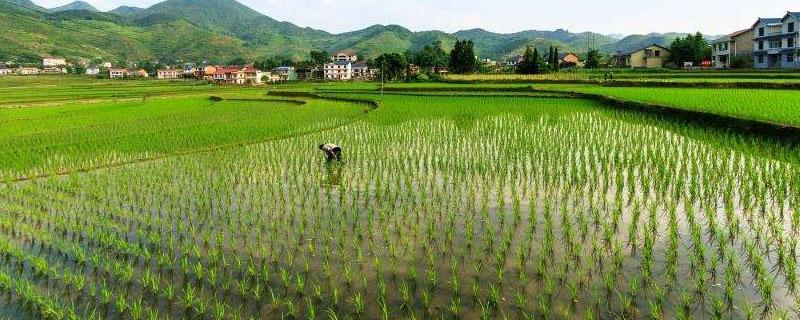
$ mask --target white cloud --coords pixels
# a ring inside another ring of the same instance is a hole
[[[710,34],[723,34],[747,27],[759,16],[782,16],[787,10],[800,11],[800,4],[789,0],[758,1],[754,0],[707,0],[702,2],[690,0],[652,0],[648,1],[614,0],[599,1],[593,0],[501,0],[489,1],[467,0],[352,0],[346,1],[324,0],[239,0],[243,3],[275,19],[292,22],[298,25],[338,32],[353,31],[375,24],[398,24],[413,30],[441,30],[451,32],[464,29],[481,28],[498,32],[512,32],[531,29],[548,30],[562,28],[574,31],[593,31],[605,33],[640,33],[676,31],[683,32],[701,31]],[[103,10],[109,10],[121,5],[146,7],[160,0],[84,0]],[[48,7],[63,5],[73,0],[35,0],[38,4]]]

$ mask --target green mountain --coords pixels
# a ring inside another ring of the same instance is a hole
[[[29,0],[0,0],[0,29],[7,31],[0,34],[0,60],[37,61],[41,55],[57,55],[73,59],[81,58],[111,61],[132,61],[157,59],[161,61],[201,61],[222,62],[240,57],[253,60],[273,56],[285,56],[295,59],[305,59],[311,50],[324,50],[331,52],[343,49],[355,49],[363,59],[373,58],[383,53],[416,50],[434,42],[441,42],[448,51],[458,39],[469,39],[475,43],[476,53],[482,58],[502,59],[522,53],[528,45],[543,50],[555,45],[563,52],[585,52],[590,40],[595,46],[609,53],[655,43],[667,45],[675,38],[672,34],[660,35],[630,36],[618,41],[611,37],[593,33],[572,33],[566,30],[544,31],[531,30],[508,34],[495,33],[480,29],[465,30],[450,34],[439,31],[414,32],[398,25],[374,25],[358,31],[335,34],[272,19],[234,0],[167,0],[147,8],[121,7],[108,12],[100,12],[84,2],[75,2],[50,13]]]
[[[30,9],[38,11],[47,11],[47,9],[43,7],[37,5],[31,1],[29,0],[2,0],[4,1],[6,5],[8,5],[13,8],[14,7],[18,7],[15,9]]]
[[[90,4],[82,1],[74,1],[74,2],[67,4],[63,6],[52,8],[48,11],[52,12],[71,11],[83,10],[88,11],[96,12],[100,11]]]
[[[137,14],[140,13],[146,9],[136,7],[126,6],[120,6],[108,12],[110,13],[122,16],[132,16]]]

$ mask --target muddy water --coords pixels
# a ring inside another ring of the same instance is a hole
[[[225,304],[225,317],[290,318],[326,317],[328,311],[342,318],[518,318],[533,317],[602,319],[694,316],[707,319],[715,313],[714,302],[725,295],[724,269],[730,263],[740,270],[731,301],[722,305],[724,318],[744,319],[750,307],[756,316],[775,317],[791,313],[797,304],[778,263],[777,243],[788,243],[797,229],[791,222],[794,201],[776,197],[782,191],[797,195],[791,178],[796,163],[760,156],[732,147],[726,149],[695,128],[666,131],[661,120],[588,108],[591,112],[526,118],[514,114],[475,118],[468,127],[446,118],[387,125],[362,123],[319,135],[281,141],[205,156],[193,156],[90,174],[68,181],[44,181],[26,186],[15,186],[3,200],[48,213],[40,219],[53,222],[18,221],[103,256],[98,265],[87,264],[81,272],[90,284],[122,290],[131,302],[140,297],[145,305],[170,318],[214,318],[214,304]],[[4,227],[1,234],[24,251],[75,271],[74,254],[47,249]],[[175,285],[178,297],[189,287],[197,289],[195,307],[187,309],[181,297],[167,303],[164,292],[155,294],[144,288],[142,276],[148,271],[160,275],[159,286]],[[766,305],[745,245],[752,244],[776,285]],[[340,141],[346,151],[344,163],[327,166],[313,147],[328,139]],[[107,318],[131,318],[130,311],[120,312],[91,298],[86,291],[63,298],[89,305]],[[40,291],[55,297],[69,289],[60,279],[39,279],[23,271],[19,277],[35,283]],[[114,282],[114,275],[92,270],[108,268],[116,263],[129,264],[135,272],[131,280]],[[652,276],[644,277],[644,241],[652,236]],[[117,252],[120,242],[103,242],[113,237],[136,246],[129,255]],[[191,269],[195,264],[218,273],[215,281]],[[268,267],[268,276],[254,276],[248,271],[250,260],[256,268]],[[707,211],[714,211],[717,237],[710,230]],[[677,249],[674,262],[668,262],[673,239]],[[740,230],[728,234],[732,221],[738,221]],[[652,311],[661,291],[660,312]],[[240,282],[247,287],[243,295],[236,291]],[[363,299],[363,310],[359,311],[356,297]],[[264,289],[257,299],[254,286]],[[77,242],[73,233],[89,239]],[[669,277],[670,263],[676,278]],[[167,261],[158,263],[159,252]]]

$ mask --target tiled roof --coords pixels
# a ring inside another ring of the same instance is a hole
[[[781,23],[782,19],[783,18],[759,18],[755,24],[754,25],[759,23],[770,24],[776,24]]]
[[[730,37],[736,37],[748,32],[752,31],[752,28],[747,28],[749,29],[740,30],[733,33],[728,36]]]

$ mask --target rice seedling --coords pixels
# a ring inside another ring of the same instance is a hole
[[[339,100],[307,99],[271,110],[270,129],[196,129],[194,139],[178,147],[257,139],[260,143],[200,153],[169,155],[175,149],[153,134],[143,135],[166,156],[158,160],[0,186],[0,292],[20,296],[34,318],[46,314],[90,314],[95,308],[99,317],[248,319],[269,316],[289,318],[436,318],[444,316],[490,318],[601,318],[608,316],[661,319],[716,317],[747,318],[747,308],[764,307],[766,317],[780,317],[797,306],[796,293],[796,242],[797,156],[793,147],[732,133],[725,134],[660,116],[613,109],[588,100],[497,95],[482,97],[384,95],[338,92],[325,95]],[[81,147],[67,148],[66,160],[49,164],[31,163],[30,168],[91,168],[141,156],[148,146],[129,139],[118,144],[126,152],[100,160]],[[337,140],[349,151],[341,164],[326,164],[312,147],[326,139]],[[380,100],[380,108],[355,122],[346,121],[351,109],[361,114],[369,100]],[[16,177],[43,171],[0,167]],[[181,106],[170,121],[187,121]],[[259,140],[282,129],[279,140]],[[342,110],[335,120],[316,120]],[[40,111],[53,124],[52,110]],[[136,132],[135,124],[119,133]],[[7,163],[25,163],[25,156]],[[49,135],[41,141],[61,141]]]

